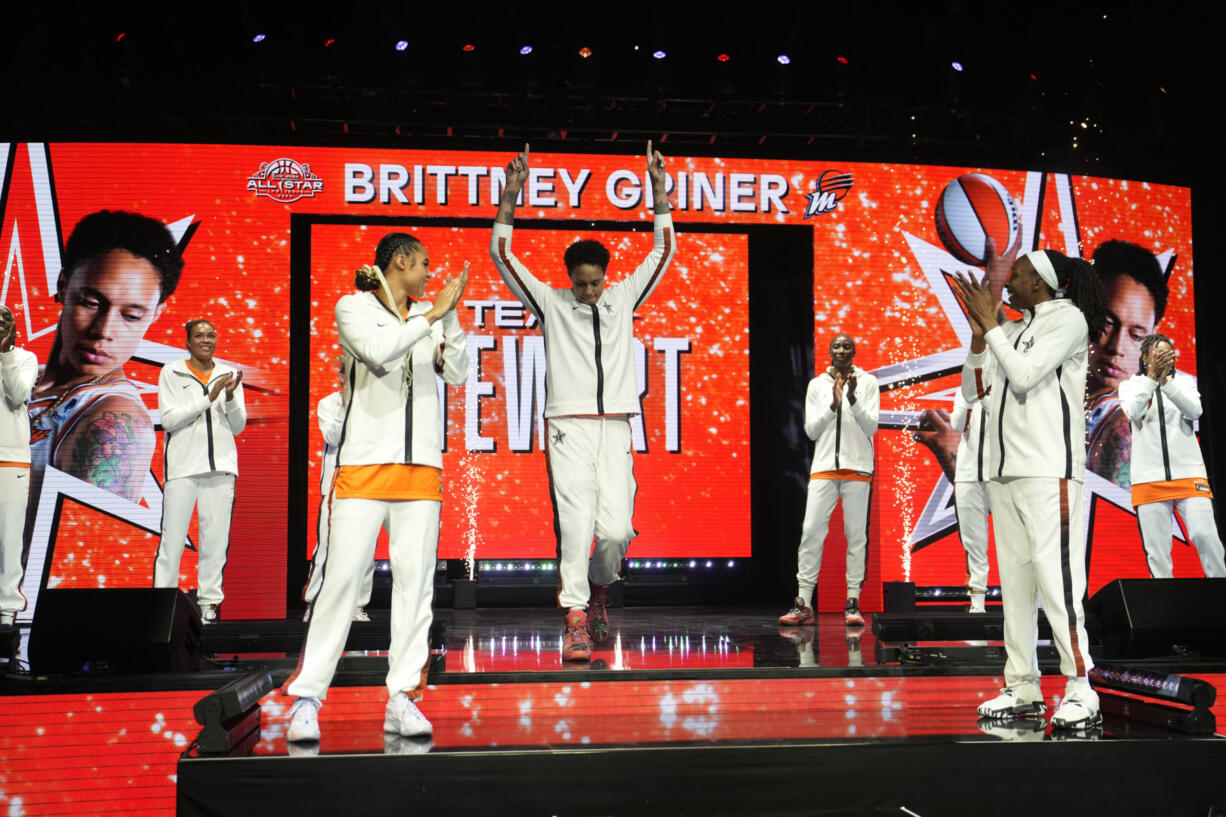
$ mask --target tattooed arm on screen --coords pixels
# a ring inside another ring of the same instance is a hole
[[[99,401],[82,415],[79,421],[60,443],[55,455],[53,466],[71,475],[135,502],[141,498],[145,474],[149,471],[156,441],[152,424],[145,408],[122,396],[110,396]]]

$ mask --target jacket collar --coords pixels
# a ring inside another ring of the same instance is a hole
[[[188,359],[178,359],[166,365],[175,373],[195,379],[195,376],[188,366]],[[220,361],[214,359],[214,368],[209,374],[209,380],[210,382],[220,374],[234,372],[233,368],[228,366]]]

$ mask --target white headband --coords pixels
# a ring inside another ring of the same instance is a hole
[[[1027,253],[1024,257],[1029,261],[1036,272],[1049,286],[1057,297],[1063,297],[1065,291],[1059,285],[1057,275],[1051,262],[1044,251],[1039,250]]]

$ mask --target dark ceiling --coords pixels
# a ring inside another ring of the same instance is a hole
[[[1063,4],[913,3],[900,10],[890,4],[746,3],[738,16],[719,15],[712,4],[508,5],[493,13],[478,5],[436,4],[427,12],[410,3],[352,3],[313,13],[299,3],[173,4],[138,12],[103,4],[61,4],[21,19],[6,11],[0,113],[2,138],[383,144],[410,138],[416,143],[551,141],[581,148],[616,140],[662,139],[676,152],[840,157],[1048,168],[1192,183],[1225,119],[1217,102],[1219,74],[1208,24],[1179,4]]]

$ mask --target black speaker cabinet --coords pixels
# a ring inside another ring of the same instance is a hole
[[[53,589],[40,592],[29,639],[29,657],[32,671],[41,674],[63,674],[79,672],[88,663],[92,669],[110,669],[125,673],[195,671],[199,664],[202,626],[198,609],[182,590],[167,588],[140,588],[136,589]]]
[[[1226,578],[1203,579],[1118,579],[1102,587],[1089,601],[1087,613],[1098,618],[1102,627],[1103,658],[1142,658],[1171,655],[1173,645],[1186,646],[1205,656],[1226,657]]]

